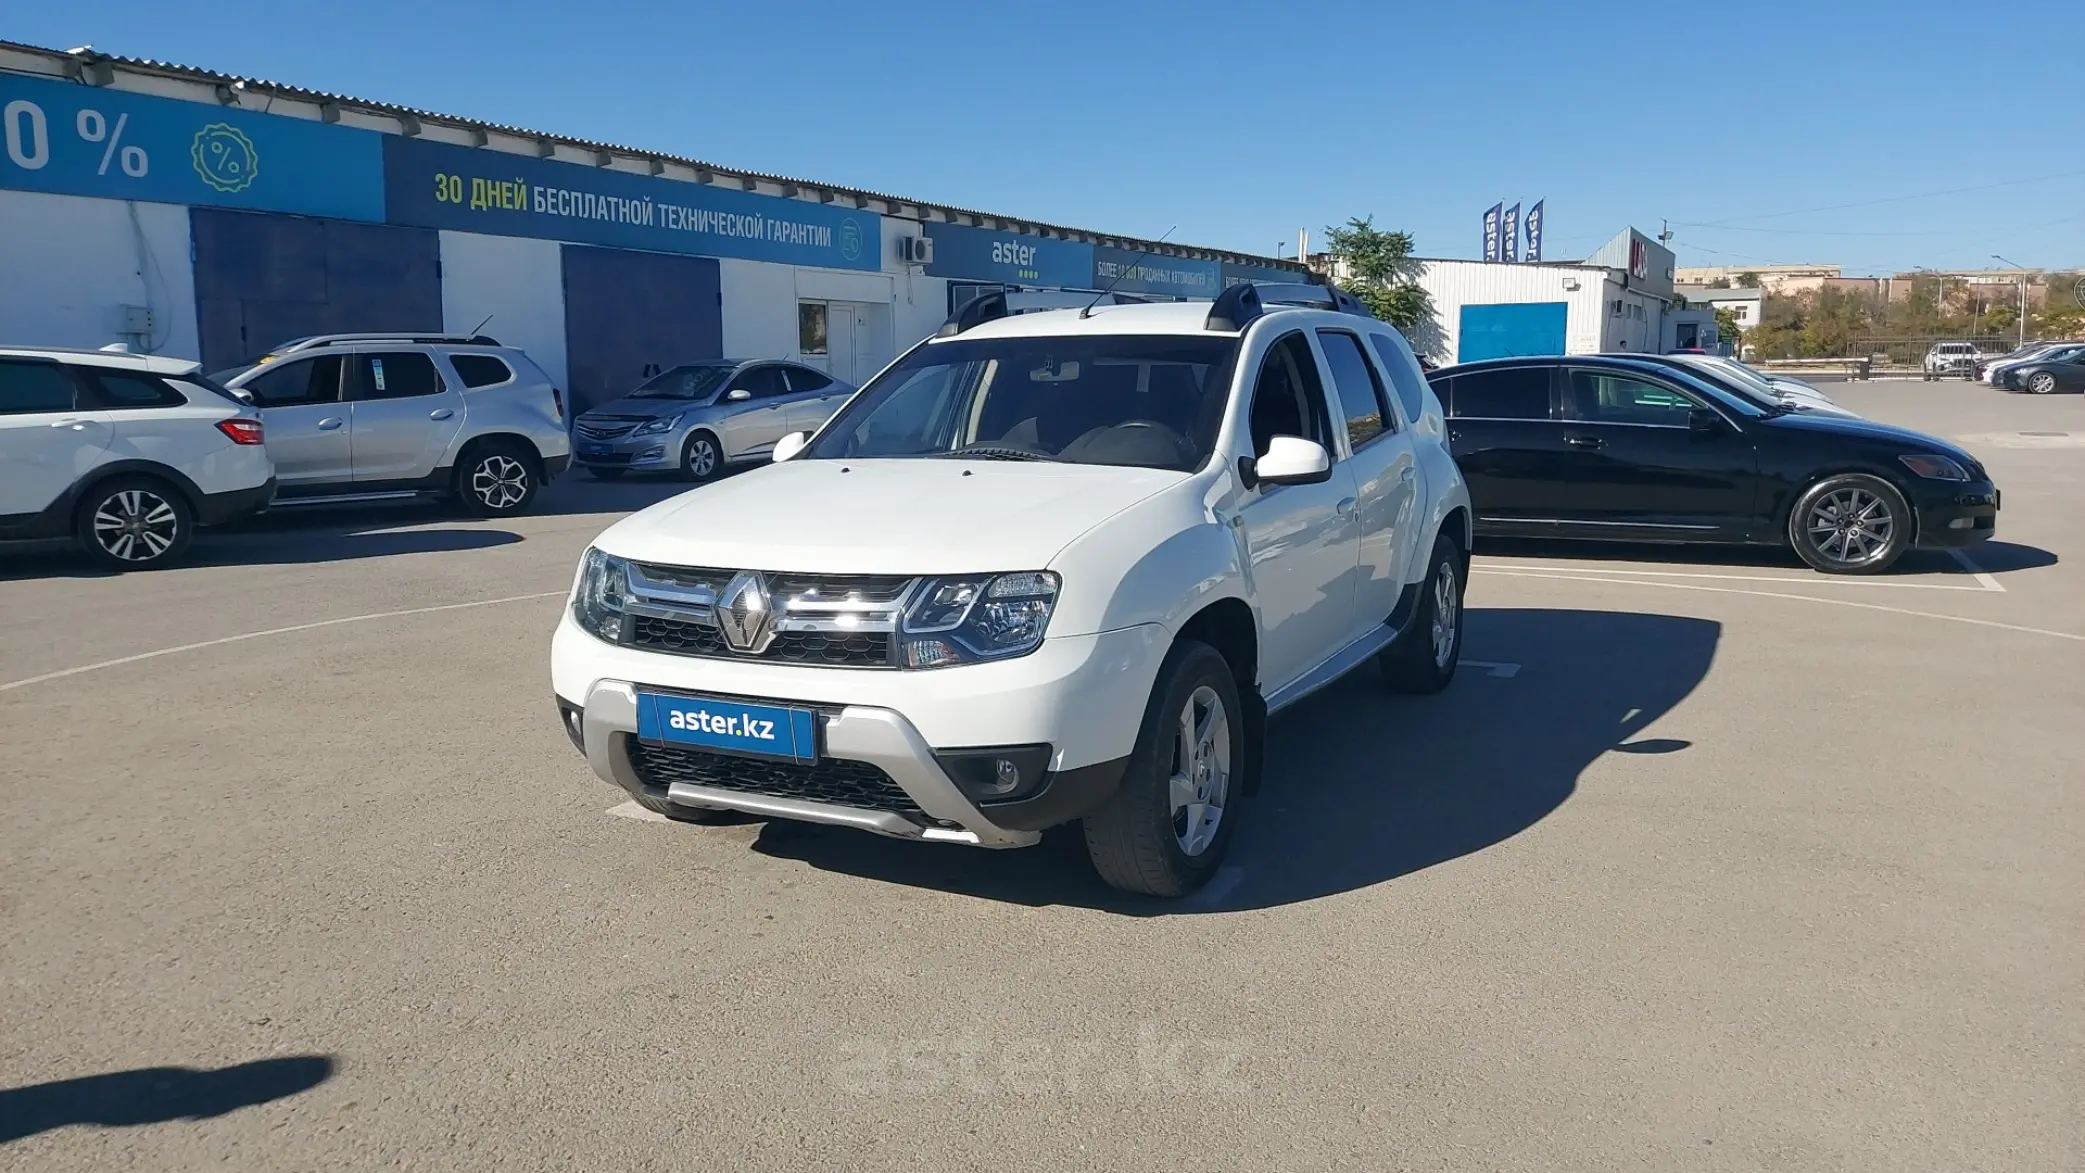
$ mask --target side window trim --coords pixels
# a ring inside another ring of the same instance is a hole
[[[1,360],[8,364],[21,366],[40,365],[56,370],[72,390],[71,402],[64,407],[50,408],[36,408],[19,411],[10,411],[0,407],[0,415],[35,415],[47,412],[74,412],[93,409],[85,404],[88,393],[81,379],[65,364],[49,359],[24,357],[11,357]]]

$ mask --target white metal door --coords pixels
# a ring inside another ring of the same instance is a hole
[[[852,382],[857,381],[854,373],[857,349],[856,334],[859,315],[855,306],[850,303],[833,302],[828,304],[828,372],[836,378]]]

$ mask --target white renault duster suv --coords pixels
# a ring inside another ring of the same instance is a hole
[[[1471,515],[1466,489],[1445,444],[1441,410],[1404,339],[1337,289],[1246,284],[1204,303],[1116,305],[1008,316],[1003,296],[981,297],[874,379],[814,436],[785,437],[771,465],[667,500],[612,525],[585,554],[552,647],[552,681],[566,730],[596,772],[651,810],[694,822],[719,809],[848,826],[892,836],[994,847],[1029,846],[1049,827],[1078,821],[1099,875],[1123,890],[1171,897],[1195,890],[1216,868],[1259,776],[1266,717],[1375,658],[1397,690],[1438,691],[1456,671]]]

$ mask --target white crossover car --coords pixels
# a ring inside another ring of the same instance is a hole
[[[1440,690],[1456,673],[1472,518],[1466,488],[1446,445],[1441,409],[1405,340],[1340,290],[1247,283],[1208,301],[1009,313],[1003,295],[981,297],[873,380],[814,435],[784,437],[772,464],[657,504],[609,527],[585,553],[552,646],[552,683],[565,728],[594,771],[654,811],[689,820],[719,809],[841,825],[892,836],[994,847],[1033,845],[1046,827],[1078,822],[1098,873],[1116,888],[1161,896],[1188,893],[1214,872],[1258,778],[1266,717],[1373,659],[1398,691]]]
[[[110,350],[100,351],[0,348],[0,538],[74,537],[89,556],[111,569],[152,570],[178,562],[198,527],[231,521],[267,508],[277,484],[259,413],[199,373],[197,362]]]

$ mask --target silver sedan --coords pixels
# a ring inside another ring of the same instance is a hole
[[[854,392],[856,387],[809,367],[790,362],[717,360],[672,367],[642,384],[625,397],[593,407],[577,418],[574,427],[573,461],[600,479],[613,479],[629,471],[678,471],[689,480],[706,481],[722,474],[727,465],[765,459],[785,434],[818,429]]]

